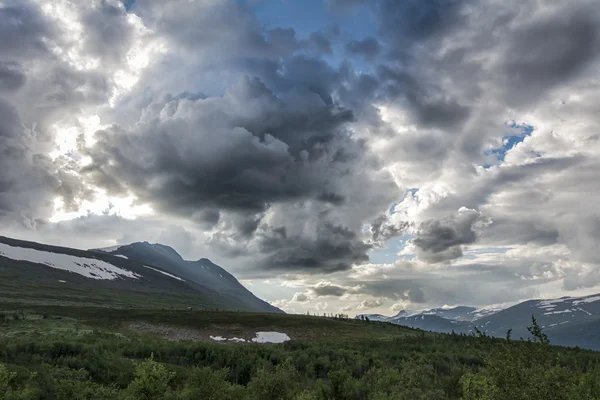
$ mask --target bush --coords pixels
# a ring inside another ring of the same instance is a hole
[[[135,378],[126,389],[125,394],[123,398],[129,400],[161,400],[170,397],[169,389],[169,385],[175,374],[168,371],[164,365],[154,361],[154,354],[143,362],[137,364],[135,368]]]
[[[260,369],[250,382],[248,386],[248,390],[249,394],[252,399],[270,400],[293,400],[297,393],[298,378],[298,374],[290,360],[286,360],[283,364],[277,365],[274,371],[269,371],[265,368]]]

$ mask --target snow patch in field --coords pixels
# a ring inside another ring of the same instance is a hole
[[[91,279],[108,280],[113,280],[119,278],[130,278],[135,279],[140,278],[140,275],[113,265],[107,262],[97,259],[80,257],[70,255],[38,250],[30,248],[11,246],[4,243],[0,243],[0,255],[10,259],[35,263],[42,264],[53,268],[75,273]]]
[[[215,341],[226,341],[227,339],[221,336],[210,336],[211,339]]]
[[[283,333],[275,332],[256,332],[256,337],[252,339],[252,342],[259,343],[282,343],[291,339],[287,334]]]
[[[172,278],[180,281],[185,282],[185,280],[179,277],[168,273],[163,271],[156,268],[151,267],[146,265],[143,266],[154,271],[155,271]]]
[[[232,337],[234,338],[230,338],[227,340],[231,341],[240,342],[246,342],[246,340],[242,338]]]
[[[589,303],[593,302],[600,301],[600,296],[592,296],[594,297],[590,297],[579,300],[577,300],[573,302],[573,305],[577,305],[581,303]]]

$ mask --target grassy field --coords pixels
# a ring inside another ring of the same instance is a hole
[[[187,332],[190,340],[210,340],[210,336],[237,337],[249,339],[255,336],[256,331],[275,331],[285,333],[294,341],[337,341],[390,340],[410,334],[417,334],[416,330],[396,325],[383,323],[371,323],[350,319],[341,319],[299,315],[214,311],[175,309],[130,309],[80,306],[63,306],[8,303],[0,303],[0,311],[5,317],[5,324],[0,326],[0,333],[6,334],[20,324],[20,329],[35,332],[52,331],[68,325],[76,325],[83,329],[91,329],[106,330],[130,335],[155,336],[170,339],[168,332],[177,333]]]
[[[228,400],[352,400],[414,399],[575,400],[600,398],[600,352],[547,346],[540,335],[532,343],[471,336],[433,334],[385,323],[296,315],[220,312],[178,309],[174,305],[164,309],[119,308],[12,303],[0,303],[0,398],[7,400],[127,399]],[[210,335],[251,339],[258,331],[275,331],[288,334],[292,340],[281,344],[231,343],[225,344],[212,341]]]

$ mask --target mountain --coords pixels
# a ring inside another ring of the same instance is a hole
[[[137,242],[132,244],[104,249],[94,249],[93,252],[101,252],[135,261],[150,266],[157,268],[180,277],[200,288],[205,293],[209,293],[212,297],[225,299],[232,309],[241,309],[266,312],[282,312],[279,309],[256,297],[239,282],[235,277],[219,266],[204,258],[194,261],[186,261],[171,247],[159,244],[151,244],[147,242]]]
[[[581,297],[564,297],[557,299],[542,299],[526,301],[500,311],[490,316],[477,319],[477,325],[484,327],[489,334],[495,336],[505,336],[507,329],[513,329],[513,337],[527,337],[528,333],[525,327],[530,325],[532,313],[534,315],[538,323],[554,344],[577,346],[596,349],[600,349],[600,294]]]
[[[388,317],[380,315],[372,320],[392,323],[409,327],[444,333],[454,332],[472,334],[475,327],[491,336],[505,337],[508,330],[512,329],[511,336],[516,339],[530,337],[526,327],[531,325],[531,316],[534,315],[537,321],[553,344],[582,347],[600,350],[600,294],[581,297],[564,297],[557,299],[543,299],[529,300],[501,310],[482,309],[466,306],[436,308],[414,312],[403,310],[397,315]]]
[[[270,312],[283,312],[257,298],[240,284],[232,275],[205,259],[194,262],[186,262],[170,247],[160,245],[134,244],[125,247],[131,257],[112,251],[87,251],[18,240],[0,236],[0,302],[13,303],[17,301],[21,303],[117,307],[191,308]],[[176,264],[206,270],[204,274],[185,273],[184,268],[177,270]],[[198,284],[199,277],[203,277],[204,281]]]

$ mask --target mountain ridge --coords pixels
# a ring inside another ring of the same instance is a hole
[[[130,244],[111,247],[107,249],[93,249],[89,251],[102,252],[116,256],[124,256],[132,260],[157,267],[181,277],[201,287],[206,291],[229,297],[232,302],[240,307],[250,307],[259,311],[272,312],[282,312],[281,310],[256,297],[231,274],[207,258],[201,258],[196,261],[186,260],[170,246],[155,243],[143,242],[135,242]]]
[[[527,300],[503,309],[480,309],[470,306],[460,306],[445,308],[436,308],[412,312],[407,310],[403,310],[394,316],[366,315],[372,320],[390,323],[442,333],[454,333],[474,334],[475,327],[488,335],[498,337],[504,337],[510,328],[514,338],[528,337],[529,333],[526,328],[530,325],[532,314],[537,322],[554,344],[583,347],[592,349],[600,350],[600,293],[585,296],[575,297],[566,296],[552,299],[537,299]]]
[[[256,297],[224,269],[209,261],[193,262],[213,283],[198,281],[197,277],[179,273],[173,265],[186,263],[176,251],[168,246],[138,242],[124,250],[122,245],[111,248],[86,250],[50,245],[0,236],[0,277],[0,300],[13,303],[15,298],[21,298],[33,303],[40,302],[46,304],[80,304],[116,307],[194,307],[202,309],[219,309],[235,311],[268,312],[284,313],[277,308]]]

